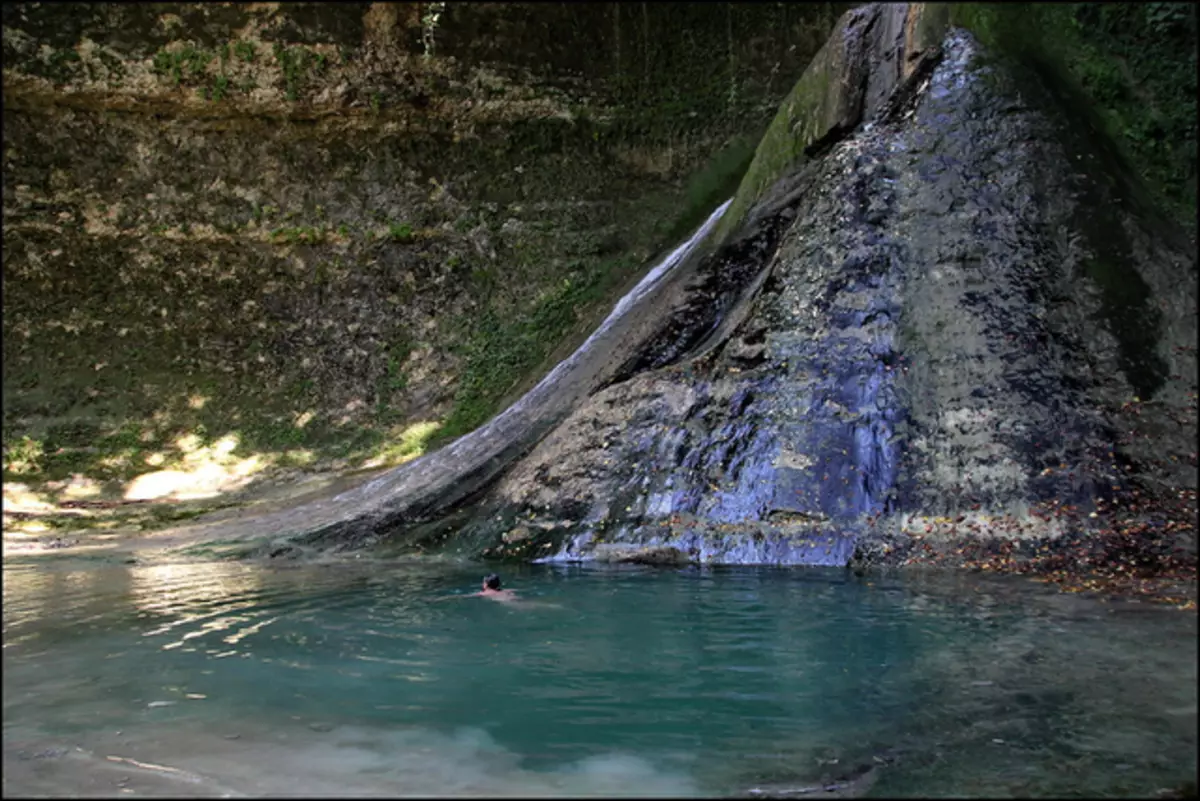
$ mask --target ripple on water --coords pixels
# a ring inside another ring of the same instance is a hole
[[[1184,612],[1055,596],[1039,585],[1003,580],[853,579],[841,571],[518,568],[505,579],[538,607],[459,597],[475,588],[480,569],[402,564],[304,566],[281,571],[247,564],[183,563],[153,566],[6,566],[4,588],[5,792],[71,793],[128,789],[146,793],[365,794],[704,795],[776,782],[799,787],[870,768],[874,793],[973,794],[1148,793],[1194,776],[1196,735],[1196,618]]]

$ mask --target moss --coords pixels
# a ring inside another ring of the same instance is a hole
[[[759,143],[756,152],[739,185],[735,198],[714,233],[714,242],[723,241],[739,227],[754,204],[773,183],[806,161],[805,149],[827,132],[837,111],[839,78],[834,45],[828,43],[814,58],[783,102]]]
[[[253,63],[256,59],[257,54],[255,46],[251,42],[243,41],[237,41],[234,46],[234,53],[239,60],[248,63]]]
[[[682,211],[663,229],[668,239],[673,240],[683,237],[699,226],[718,204],[729,198],[738,188],[754,157],[759,136],[745,135],[735,138],[720,151],[700,170],[689,179],[682,198]]]
[[[392,241],[403,243],[412,241],[414,237],[412,226],[406,223],[391,223],[388,228],[388,236]]]
[[[214,80],[210,93],[211,100],[216,101],[220,101],[228,94],[229,88],[229,80],[227,76],[223,75],[219,75]]]
[[[948,4],[951,22],[969,30],[992,49],[1037,66],[1087,100],[1091,116],[1120,157],[1179,223],[1194,230],[1196,213],[1196,139],[1197,53],[1195,5],[1182,3],[1143,3],[991,4]]]
[[[285,93],[288,100],[296,101],[311,79],[323,71],[326,64],[325,56],[303,46],[289,47],[276,42],[273,47],[273,53],[283,75]]]
[[[326,238],[326,233],[322,228],[311,226],[297,226],[295,227],[282,227],[274,229],[271,233],[271,237],[276,242],[287,243],[322,244]]]
[[[619,266],[610,262],[593,265],[576,278],[567,278],[541,295],[528,310],[514,315],[503,316],[489,307],[472,327],[464,345],[459,348],[463,366],[452,410],[433,442],[438,443],[468,432],[485,422],[498,411],[501,402],[520,380],[531,373],[578,322],[580,311],[595,304],[632,265]]]
[[[170,80],[174,86],[194,81],[206,74],[207,66],[217,55],[212,51],[200,49],[188,45],[175,49],[160,49],[156,54],[152,63],[154,71],[161,76]]]
[[[41,70],[33,70],[35,74],[39,72],[57,83],[67,83],[75,78],[80,67],[81,58],[75,50],[70,48],[62,48],[51,53],[46,60],[45,68]]]

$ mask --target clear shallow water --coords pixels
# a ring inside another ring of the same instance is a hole
[[[532,605],[443,597],[475,590],[482,569],[442,563],[344,563],[281,568],[235,563],[105,566],[64,559],[7,563],[4,570],[4,793],[187,794],[723,795],[769,786],[804,787],[830,782],[873,795],[1142,795],[1195,778],[1197,727],[1197,616],[1139,604],[1090,601],[1024,582],[970,577],[859,579],[837,570],[520,568],[505,577]]]

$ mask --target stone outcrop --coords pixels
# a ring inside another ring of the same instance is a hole
[[[698,562],[843,565],[856,556],[895,560],[936,544],[992,539],[1039,542],[1104,526],[1118,499],[1155,485],[1195,492],[1196,277],[1194,249],[1145,206],[1105,150],[1071,117],[1051,77],[985,54],[968,32],[946,28],[936,7],[887,5],[858,8],[843,19],[769,131],[731,212],[748,207],[742,226],[706,263],[715,272],[746,237],[777,229],[745,276],[737,304],[676,360],[608,386],[574,412],[501,480],[464,536],[495,554],[571,560],[679,552]],[[507,546],[492,531],[522,524],[541,535]]]
[[[130,475],[155,469],[141,458],[151,452],[178,456],[177,438],[188,432],[209,442],[234,433],[240,455],[270,452],[333,456],[422,424],[458,435],[483,422],[521,381],[530,381],[562,339],[587,333],[586,320],[675,237],[674,227],[693,228],[730,193],[718,182],[691,198],[687,182],[730,142],[757,137],[787,85],[821,44],[841,7],[670,4],[218,3],[139,4],[15,3],[4,5],[5,444],[26,434],[46,447],[41,472],[64,472],[66,456],[97,472]],[[103,457],[126,463],[106,471]]]
[[[306,546],[345,548],[380,543],[522,559],[833,565],[918,559],[931,547],[953,550],[973,541],[1038,545],[1105,528],[1128,497],[1156,493],[1194,497],[1196,482],[1196,256],[1194,246],[1156,213],[1102,140],[1074,117],[1071,90],[1037,67],[984,49],[968,32],[950,27],[944,6],[878,3],[848,11],[781,106],[714,235],[647,296],[556,398],[552,381],[539,400],[477,440],[466,439],[335,498],[246,523],[210,524],[213,538],[275,536],[268,553],[301,553]],[[1168,546],[1195,550],[1192,532],[1179,529]]]

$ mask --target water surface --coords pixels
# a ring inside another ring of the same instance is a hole
[[[824,785],[872,795],[1142,795],[1195,778],[1196,769],[1197,616],[1172,609],[1067,596],[1026,581],[971,577],[857,578],[841,570],[683,569],[540,566],[517,568],[504,578],[530,603],[517,606],[458,596],[475,590],[482,568],[458,564],[364,561],[285,567],[221,562],[115,566],[45,558],[6,562],[4,573],[4,790],[6,794],[629,795],[709,796]]]

